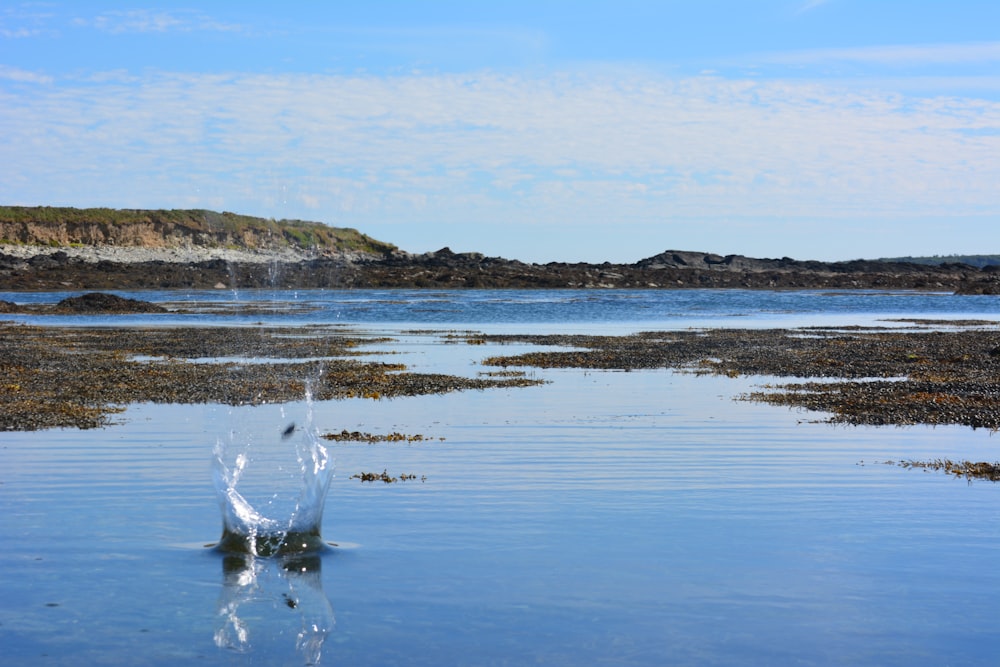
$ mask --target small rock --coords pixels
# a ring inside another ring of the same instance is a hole
[[[75,297],[71,297],[61,300],[54,308],[55,312],[68,313],[163,313],[168,312],[165,308],[149,302],[126,298],[104,293],[94,292]]]

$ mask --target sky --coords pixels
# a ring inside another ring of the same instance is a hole
[[[531,262],[633,262],[669,249],[830,261],[897,256],[1000,253],[1000,3],[995,0],[866,0],[452,1],[121,2],[0,2],[0,204],[157,209],[197,208],[350,227],[414,253],[449,248]]]

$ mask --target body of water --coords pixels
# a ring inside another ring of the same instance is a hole
[[[491,332],[512,330],[518,332],[596,333],[712,326],[769,327],[854,323],[893,326],[894,318],[957,318],[1000,316],[997,296],[987,295],[957,296],[942,292],[847,290],[787,290],[781,291],[692,289],[688,290],[373,290],[231,291],[227,290],[114,292],[122,296],[162,303],[179,313],[171,315],[116,316],[113,322],[129,324],[154,323],[315,323],[360,324],[411,327],[472,327]],[[0,299],[22,304],[52,304],[81,292],[52,293],[0,293]],[[93,323],[93,317],[63,316],[32,317],[4,315],[6,319],[28,319],[56,324]],[[254,306],[253,314],[239,314],[248,305]]]
[[[133,405],[108,429],[0,433],[0,557],[0,663],[58,665],[290,664],[544,665],[992,665],[1000,648],[1000,487],[879,463],[903,459],[999,460],[997,435],[961,427],[842,427],[821,423],[822,415],[733,400],[774,378],[697,376],[662,370],[623,372],[526,370],[548,383],[535,387],[380,400],[363,399],[236,408],[218,405]],[[913,326],[909,319],[1000,319],[1000,298],[905,293],[696,291],[428,291],[120,293],[125,296],[192,306],[188,315],[106,317],[16,316],[24,322],[87,325],[322,323],[394,338],[380,345],[413,370],[476,375],[484,357],[521,351],[521,346],[446,344],[448,331],[610,333],[709,326]],[[212,480],[213,447],[236,432],[254,435],[253,459],[281,490],[283,458],[292,455],[282,433],[287,423],[310,424],[318,431],[421,434],[413,443],[327,443],[337,467],[323,517],[323,537],[337,546],[300,562],[227,559],[205,546],[220,537],[221,517]],[[391,484],[359,482],[352,474],[384,471],[416,478]],[[1,299],[53,304],[68,294],[0,294]],[[273,313],[239,314],[248,303],[276,306]]]

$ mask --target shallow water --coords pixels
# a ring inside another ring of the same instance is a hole
[[[233,292],[225,290],[175,291],[115,291],[118,295],[162,303],[175,312],[169,315],[114,316],[115,323],[199,323],[211,318],[244,323],[311,323],[405,327],[471,327],[493,333],[503,331],[573,333],[619,333],[644,329],[713,326],[766,327],[855,323],[900,326],[890,320],[903,317],[958,318],[1000,314],[997,295],[956,295],[933,292],[859,290],[648,290],[316,290],[284,291],[250,290]],[[0,293],[0,299],[22,304],[54,304],[65,297],[81,295],[79,291],[44,293]],[[92,324],[94,316],[49,316],[42,319],[54,324]],[[255,305],[255,313],[240,315],[240,308]],[[30,316],[5,315],[5,319],[35,320]]]
[[[304,664],[321,649],[321,664],[595,664],[638,665],[855,664],[884,665],[993,664],[999,648],[1000,486],[877,463],[886,460],[938,458],[997,461],[998,436],[959,427],[847,428],[815,422],[821,415],[732,400],[770,378],[707,377],[661,370],[625,372],[530,371],[550,383],[536,387],[397,399],[318,402],[311,407],[316,430],[422,434],[428,439],[412,443],[328,443],[337,471],[326,507],[322,535],[337,547],[288,571],[267,559],[245,568],[204,547],[219,537],[221,521],[210,474],[213,444],[234,427],[260,435],[259,463],[272,466],[276,490],[284,484],[279,437],[288,422],[306,423],[307,403],[257,407],[135,405],[106,430],[0,433],[0,525],[5,536],[0,584],[0,645],[9,664]],[[476,375],[480,358],[521,347],[444,344],[440,335],[395,332],[393,347],[410,367]],[[419,477],[394,484],[362,484],[351,474],[382,471]]]

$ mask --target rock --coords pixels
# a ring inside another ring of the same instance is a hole
[[[120,297],[112,294],[100,293],[88,293],[77,297],[71,297],[64,299],[57,304],[52,311],[60,313],[83,313],[87,314],[98,313],[124,314],[129,313],[164,313],[168,312],[165,308],[149,302],[133,299]]]
[[[951,290],[972,294],[996,294],[1000,289],[999,274],[963,265],[939,266],[884,261],[820,262],[789,259],[757,259],[743,256],[669,250],[633,264],[595,264],[555,262],[536,264],[471,252],[456,253],[447,247],[417,255],[398,251],[379,256],[354,257],[328,256],[267,262],[199,257],[197,261],[150,259],[149,250],[123,248],[115,258],[87,262],[70,254],[69,262],[47,256],[31,261],[9,255],[0,255],[0,290],[64,290],[67,282],[83,290],[167,289],[454,288],[576,288],[587,287],[648,288],[653,285],[677,288],[810,289],[894,289]]]
[[[66,252],[60,251],[44,255],[40,254],[32,257],[28,260],[28,264],[34,268],[49,268],[65,264],[69,261],[69,257]]]
[[[988,272],[984,268],[985,277],[978,280],[963,279],[955,291],[956,294],[963,295],[996,295],[1000,294],[1000,282],[995,275]]]

